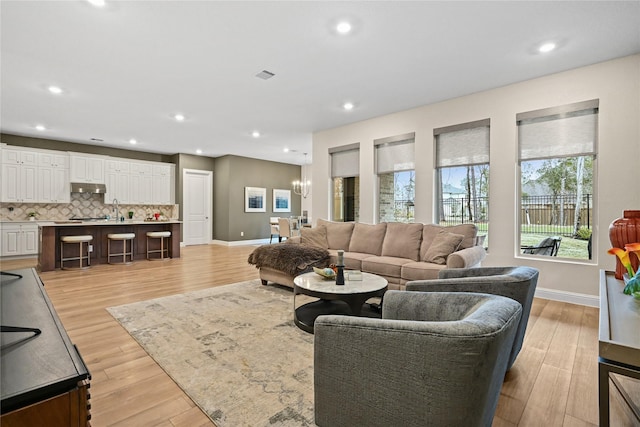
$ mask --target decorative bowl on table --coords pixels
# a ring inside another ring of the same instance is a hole
[[[330,268],[321,268],[313,267],[313,271],[317,274],[321,276],[326,279],[333,279],[337,276],[334,270]]]

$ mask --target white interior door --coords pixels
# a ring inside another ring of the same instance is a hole
[[[189,245],[208,244],[212,239],[211,227],[212,217],[212,194],[213,176],[211,171],[207,171],[188,169],[183,169],[183,241],[185,245]]]

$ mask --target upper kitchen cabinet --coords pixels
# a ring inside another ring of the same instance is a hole
[[[105,184],[105,175],[104,171],[105,165],[105,156],[87,155],[75,153],[70,153],[70,182],[91,183]]]
[[[105,161],[105,176],[106,192],[104,198],[106,204],[112,203],[115,198],[120,203],[137,203],[137,200],[133,200],[130,196],[130,162],[125,159],[114,159],[110,158]]]
[[[4,147],[2,150],[2,185],[1,202],[17,202],[32,203],[37,201],[37,154],[35,151]]]
[[[174,183],[175,181],[175,165],[171,164],[165,164],[157,163],[153,165],[152,176],[153,174],[152,201],[155,204],[173,204],[175,199]]]

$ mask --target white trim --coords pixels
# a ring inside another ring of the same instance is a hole
[[[215,240],[211,240],[210,244],[216,244],[226,246],[245,246],[256,245],[269,244],[269,239],[255,239],[253,240],[230,241]]]
[[[535,297],[545,299],[557,301],[598,308],[600,299],[599,296],[562,291],[545,288],[536,288]]]

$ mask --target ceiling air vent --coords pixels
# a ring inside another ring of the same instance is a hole
[[[259,79],[267,80],[275,76],[275,74],[266,70],[263,70],[257,74],[256,73],[256,77],[261,78]]]

